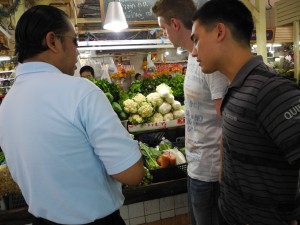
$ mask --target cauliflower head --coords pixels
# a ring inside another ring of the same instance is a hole
[[[135,101],[131,99],[128,99],[123,102],[124,108],[124,110],[125,112],[133,114],[137,112],[138,106],[138,105]]]
[[[185,117],[185,113],[184,110],[180,109],[181,110],[177,110],[173,111],[174,120],[175,119],[180,118],[184,118]]]
[[[136,103],[140,104],[146,101],[146,98],[143,94],[139,93],[133,97],[133,99]]]
[[[174,119],[173,115],[174,114],[170,112],[166,114],[163,116],[163,117],[165,121],[169,121]]]
[[[160,106],[159,107],[158,109],[159,113],[164,114],[162,115],[169,113],[172,107],[169,103],[165,102],[162,102],[164,103]]]
[[[175,100],[172,105],[172,108],[175,110],[177,110],[181,109],[181,103],[180,102]]]
[[[165,97],[165,101],[169,103],[169,104],[173,104],[174,102],[175,97],[174,96],[173,94],[169,94]]]
[[[151,104],[152,103],[147,102],[143,102],[139,108],[138,109],[138,113],[141,117],[146,118],[151,117],[153,114],[154,110]]]
[[[148,102],[149,102],[155,107],[160,106],[163,102],[163,100],[157,92],[155,92],[148,94],[146,97]]]
[[[156,90],[162,98],[168,97],[167,96],[168,94],[172,94],[172,91],[170,87],[164,83],[161,84],[156,87]]]
[[[128,118],[128,121],[132,124],[140,124],[144,122],[143,118],[139,115],[137,114],[135,114],[131,116]]]
[[[151,119],[151,122],[159,122],[164,120],[164,118],[162,114],[160,113],[154,113],[154,114]]]

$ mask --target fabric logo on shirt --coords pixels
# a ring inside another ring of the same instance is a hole
[[[237,117],[229,114],[228,113],[224,113],[224,116],[228,118],[229,119],[234,120],[232,121],[237,121]]]
[[[300,110],[300,104],[297,105],[291,108],[287,111],[284,114],[285,119],[289,120],[292,119],[300,119],[300,114],[299,116]]]

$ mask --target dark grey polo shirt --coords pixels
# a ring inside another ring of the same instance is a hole
[[[222,105],[223,131],[223,170],[221,186],[220,202],[221,210],[228,223],[232,225],[241,225],[245,224],[256,225],[279,225],[288,224],[291,220],[300,218],[299,187],[298,188],[300,161],[300,89],[295,83],[272,72],[263,62],[262,57],[258,56],[250,60],[237,74],[229,88]]]

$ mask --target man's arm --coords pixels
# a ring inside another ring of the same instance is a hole
[[[133,165],[127,169],[120,173],[112,175],[113,178],[124,184],[131,185],[135,185],[139,183],[140,183],[144,176],[145,172],[144,173],[144,168],[142,160],[140,159]]]

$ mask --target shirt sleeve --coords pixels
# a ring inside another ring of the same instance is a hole
[[[84,98],[83,98],[78,107],[78,111],[77,115],[82,127],[84,128],[87,138],[95,153],[103,163],[109,175],[111,175],[119,173],[129,168],[140,159],[141,155],[137,141],[133,140],[126,129],[125,129],[104,93],[100,89],[90,93]]]
[[[258,94],[257,103],[257,113],[260,124],[260,130],[266,134],[274,143],[277,146],[283,151],[290,164],[296,164],[300,159],[300,89],[294,82],[280,77],[273,77],[268,80]]]
[[[227,90],[228,85],[228,81],[226,77],[218,71],[211,74],[205,74],[205,78],[211,93],[212,100],[221,99],[223,98]]]

